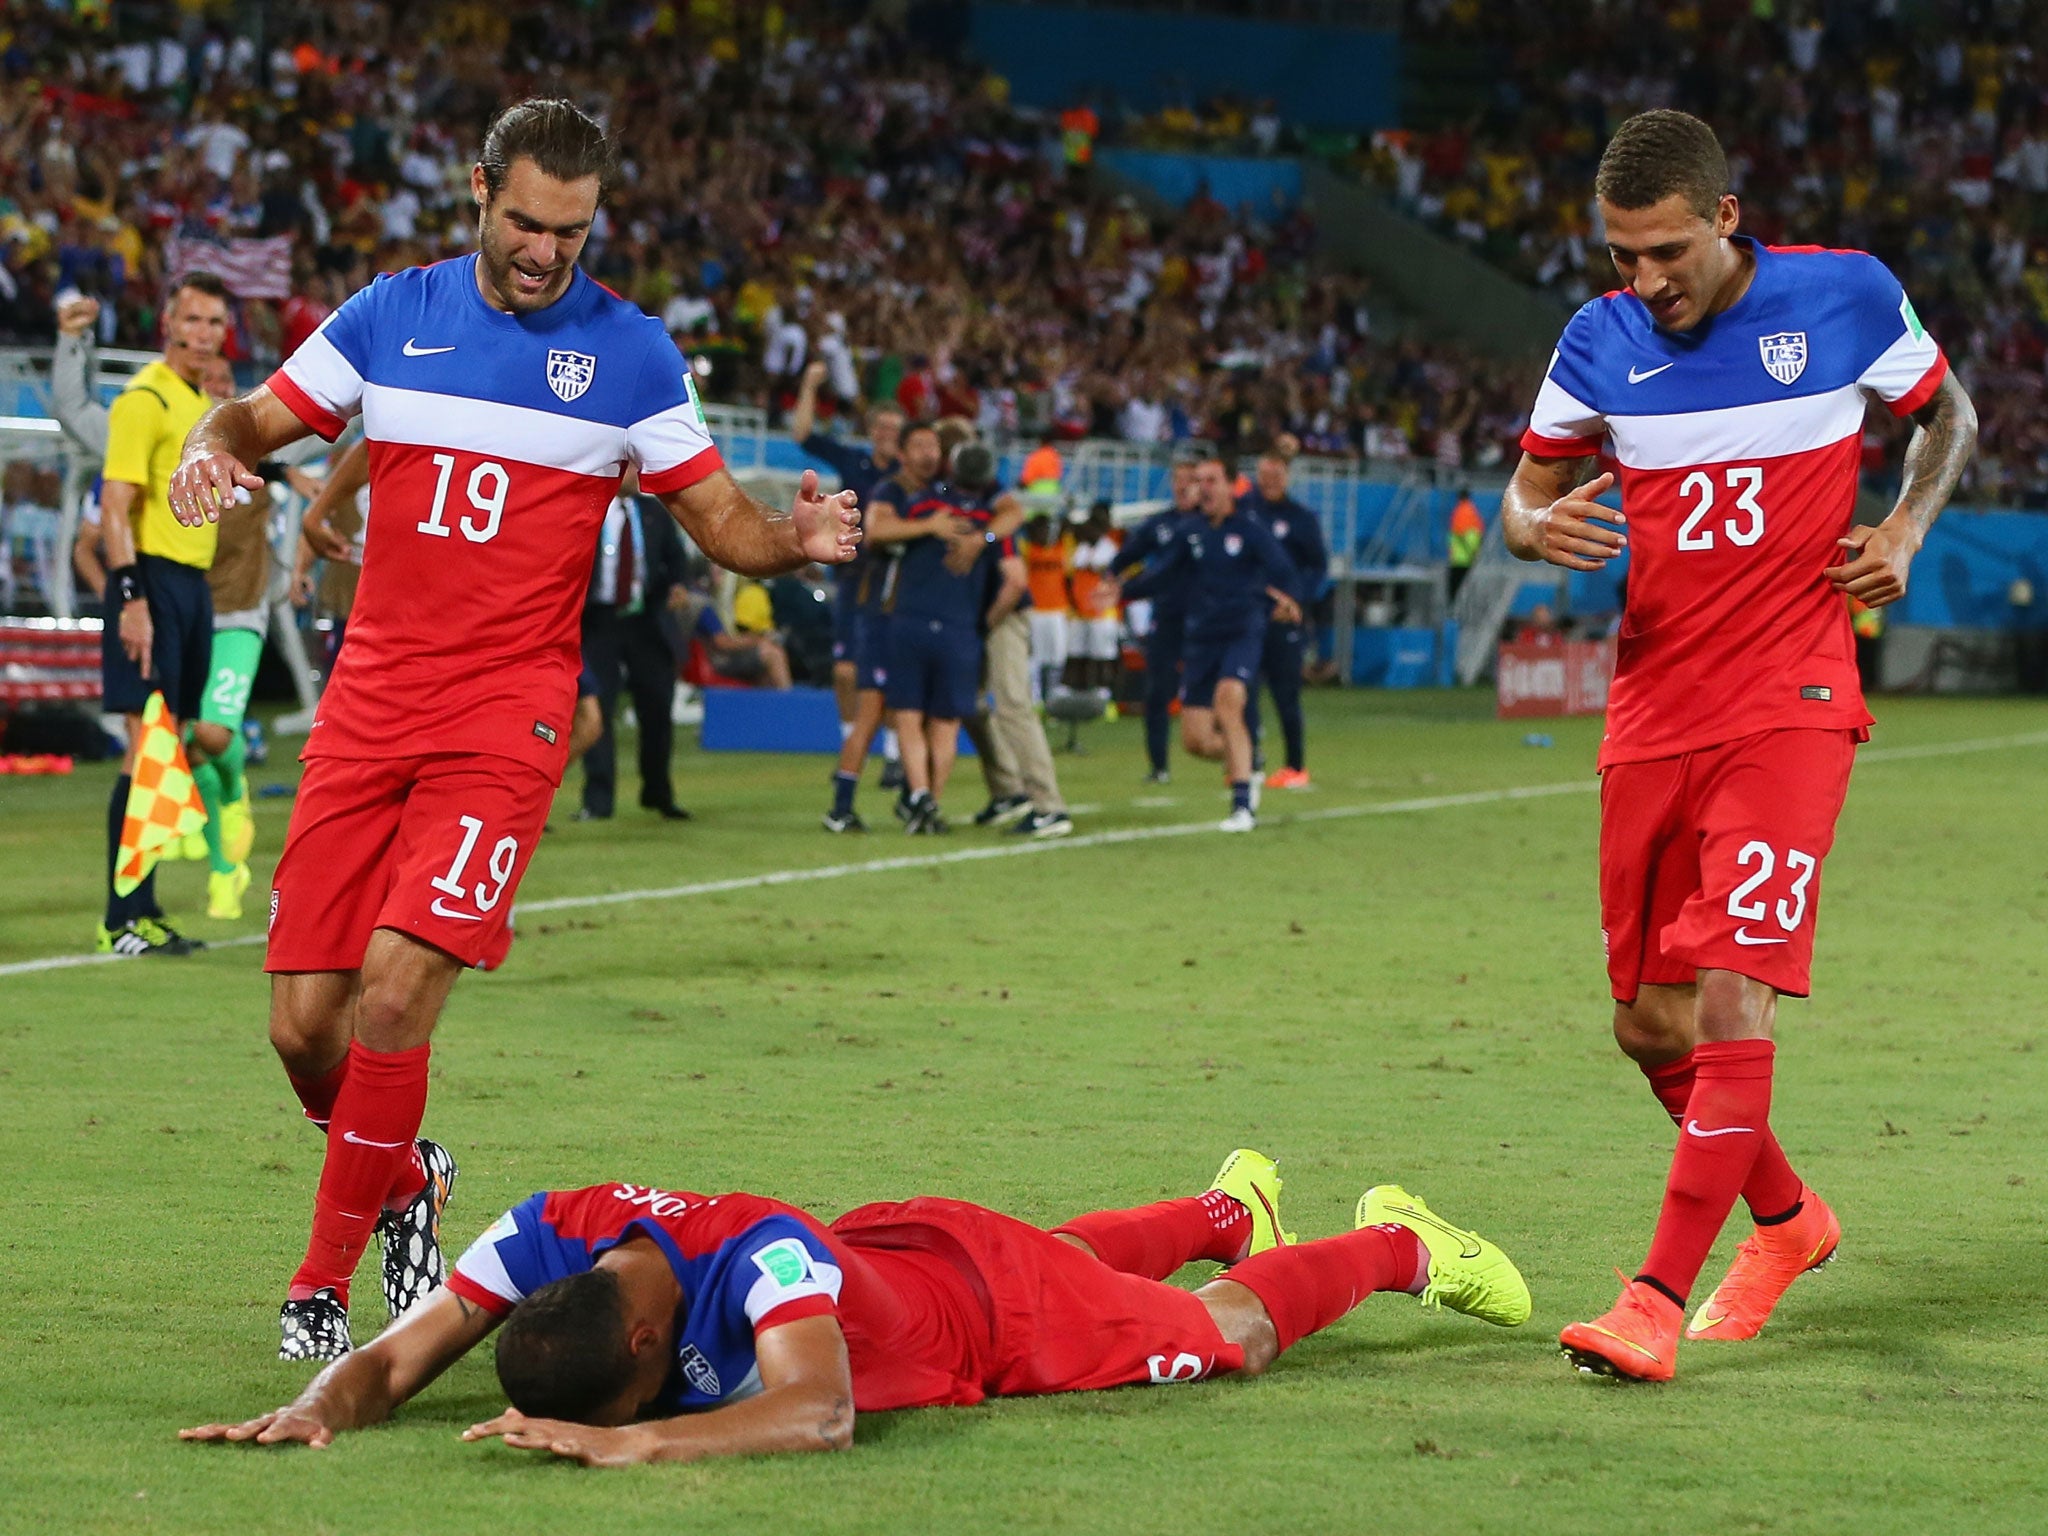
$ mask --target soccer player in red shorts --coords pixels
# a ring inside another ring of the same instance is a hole
[[[777,515],[737,487],[712,444],[689,366],[657,322],[584,275],[576,263],[616,160],[600,126],[569,102],[532,100],[505,109],[489,127],[471,185],[479,210],[479,254],[380,277],[337,309],[264,386],[214,409],[192,430],[169,497],[179,521],[196,525],[257,481],[247,467],[313,430],[332,440],[355,414],[363,415],[375,516],[347,638],[304,751],[305,771],[270,900],[271,1039],[310,1118],[329,1132],[310,1241],[280,1314],[281,1358],[333,1358],[349,1349],[348,1286],[373,1229],[384,1233],[384,1296],[395,1317],[443,1277],[437,1222],[456,1170],[443,1148],[418,1138],[427,1094],[429,1038],[458,972],[505,960],[513,900],[566,764],[579,670],[579,620],[601,521],[628,467],[718,564],[758,577],[852,558],[860,533],[851,495],[821,498],[807,473],[789,515]]]
[[[1583,1369],[1638,1379],[1669,1380],[1691,1288],[1739,1194],[1756,1222],[1730,1270],[1684,1331],[1694,1339],[1753,1337],[1794,1278],[1831,1257],[1841,1232],[1833,1212],[1794,1172],[1770,1125],[1777,997],[1807,995],[1820,881],[1857,744],[1868,736],[1846,599],[1880,607],[1903,596],[1910,562],[1959,477],[1975,441],[1975,410],[1889,270],[1862,252],[1767,247],[1735,233],[1739,211],[1713,130],[1686,114],[1659,109],[1625,121],[1604,153],[1595,183],[1610,253],[1626,287],[1583,306],[1566,327],[1541,388],[1504,507],[1505,541],[1517,556],[1591,572],[1628,546],[1632,559],[1602,754],[1600,904],[1618,1039],[1680,1131],[1651,1251],[1611,1312],[1562,1331],[1565,1353]],[[1880,525],[1852,527],[1866,400],[1914,421],[1897,506]],[[1620,474],[1622,515],[1595,505],[1616,474],[1578,483],[1603,454]]]
[[[625,1182],[535,1195],[508,1212],[462,1255],[446,1287],[365,1348],[321,1373],[292,1404],[240,1424],[186,1429],[184,1439],[327,1445],[335,1433],[377,1423],[500,1325],[497,1368],[512,1409],[467,1433],[601,1465],[850,1446],[856,1413],[1262,1372],[1295,1341],[1334,1322],[1376,1290],[1402,1291],[1506,1327],[1528,1319],[1530,1295],[1513,1263],[1492,1243],[1448,1224],[1396,1185],[1366,1191],[1353,1233],[1299,1245],[1280,1229],[1278,1170],[1259,1153],[1239,1148],[1202,1195],[1080,1216],[1049,1232],[967,1202],[927,1198],[861,1207],[827,1223],[779,1201],[746,1194],[702,1195]],[[1163,1280],[1198,1259],[1228,1264],[1225,1276],[1189,1293]]]

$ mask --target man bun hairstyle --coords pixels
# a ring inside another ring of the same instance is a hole
[[[519,1302],[499,1332],[495,1362],[500,1382],[510,1404],[529,1416],[586,1423],[628,1389],[634,1375],[622,1290],[614,1273],[601,1267],[545,1285]]]
[[[1689,208],[1702,218],[1711,219],[1731,187],[1726,157],[1710,125],[1690,114],[1670,109],[1655,109],[1632,116],[1619,126],[1600,159],[1595,182],[1596,196],[1617,208],[1631,210],[1647,208],[1674,194],[1683,196]]]
[[[599,177],[601,198],[611,188],[616,174],[616,151],[601,125],[573,102],[559,98],[529,98],[501,110],[487,128],[479,158],[488,192],[494,197],[502,188],[513,160],[530,158],[541,172],[559,181],[571,182],[594,176]]]

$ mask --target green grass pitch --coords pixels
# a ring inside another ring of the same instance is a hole
[[[1796,1286],[1759,1341],[1685,1348],[1674,1386],[1637,1389],[1575,1377],[1554,1349],[1559,1325],[1604,1308],[1646,1245],[1672,1137],[1637,1073],[1611,1048],[1594,897],[1594,721],[1550,725],[1556,748],[1536,751],[1477,694],[1312,696],[1312,794],[1274,797],[1255,836],[1133,835],[984,860],[952,856],[1007,844],[964,827],[947,840],[902,839],[870,784],[868,839],[824,837],[821,761],[680,755],[679,790],[698,822],[573,824],[566,794],[521,896],[530,903],[890,860],[947,860],[528,913],[507,968],[461,981],[437,1038],[430,1126],[463,1164],[447,1234],[454,1250],[532,1189],[612,1178],[777,1194],[823,1212],[921,1191],[974,1199],[1038,1221],[1200,1189],[1228,1148],[1249,1143],[1283,1160],[1288,1222],[1309,1237],[1342,1229],[1363,1186],[1396,1178],[1515,1253],[1534,1288],[1535,1320],[1509,1333],[1382,1296],[1257,1379],[863,1418],[852,1454],[592,1473],[455,1437],[499,1405],[487,1352],[464,1363],[386,1427],[314,1454],[181,1446],[178,1426],[273,1407],[310,1374],[273,1360],[275,1306],[302,1244],[320,1152],[268,1051],[256,944],[191,959],[0,975],[0,1531],[392,1533],[753,1529],[836,1531],[2033,1532],[2048,1526],[2048,1307],[2043,1304],[2048,711],[2021,701],[1883,701],[1825,877],[1815,1000],[1783,1008],[1776,1122],[1795,1161],[1845,1219],[1841,1260]],[[107,766],[0,787],[0,967],[81,949],[96,914]],[[1171,788],[1140,788],[1137,725],[1101,725],[1060,767],[1085,832],[1154,833],[1221,815],[1215,775],[1178,757]],[[285,806],[259,800],[258,880],[241,933],[258,933]],[[202,910],[202,873],[170,865],[159,881],[174,914]],[[359,1336],[382,1311],[370,1268],[358,1288]],[[980,804],[967,766],[953,809]]]

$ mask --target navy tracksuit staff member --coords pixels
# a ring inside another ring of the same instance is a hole
[[[1245,704],[1257,676],[1269,612],[1282,623],[1299,623],[1301,611],[1288,590],[1296,575],[1291,560],[1262,524],[1236,508],[1228,472],[1221,459],[1209,458],[1195,465],[1195,486],[1202,519],[1123,588],[1124,599],[1146,596],[1182,571],[1191,573],[1181,696],[1183,745],[1191,754],[1224,762],[1232,793],[1232,812],[1222,825],[1227,831],[1250,831],[1255,824],[1251,774],[1251,742],[1244,717]]]
[[[1305,734],[1301,701],[1303,668],[1308,638],[1305,618],[1327,577],[1328,553],[1319,523],[1313,512],[1288,495],[1288,461],[1270,450],[1258,460],[1254,488],[1238,501],[1239,508],[1264,524],[1286,552],[1296,574],[1288,589],[1305,616],[1303,622],[1268,624],[1260,669],[1271,692],[1285,741],[1286,767],[1269,781],[1274,787],[1307,788],[1310,781],[1305,768]]]
[[[906,472],[877,490],[868,536],[877,543],[903,546],[888,592],[888,670],[884,693],[901,743],[911,811],[907,830],[919,834],[946,830],[938,807],[957,754],[959,720],[974,713],[981,677],[982,639],[980,631],[993,509],[988,500],[935,485],[916,491],[908,484],[908,467],[921,462],[925,432],[916,430],[905,439]]]
[[[1179,690],[1184,643],[1189,574],[1185,569],[1151,587],[1151,626],[1144,638],[1145,674],[1145,740],[1149,767],[1148,782],[1168,782],[1168,748],[1171,706]],[[1119,575],[1134,571],[1202,521],[1196,509],[1194,461],[1183,458],[1173,463],[1171,484],[1172,506],[1144,520],[1125,542]]]

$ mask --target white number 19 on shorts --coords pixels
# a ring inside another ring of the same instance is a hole
[[[487,862],[488,880],[479,879],[472,889],[464,884],[465,873],[484,829],[483,821],[463,814],[458,821],[465,831],[460,847],[447,871],[430,882],[435,889],[458,901],[472,900],[480,913],[490,913],[502,898],[518,858],[518,840],[508,836],[498,840]],[[478,915],[446,909],[438,896],[431,907],[437,915],[482,920]]]

